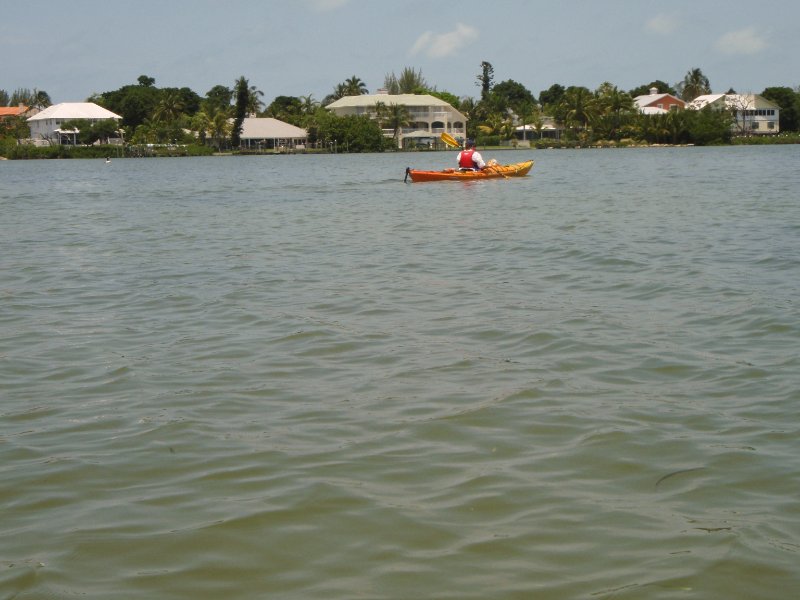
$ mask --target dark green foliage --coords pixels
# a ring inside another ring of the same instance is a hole
[[[625,93],[606,82],[593,92],[589,88],[556,84],[540,92],[539,102],[525,86],[510,79],[495,85],[493,65],[483,60],[477,81],[481,88],[481,98],[459,97],[429,88],[419,72],[406,68],[403,79],[417,93],[426,93],[445,100],[466,116],[467,137],[478,138],[482,145],[508,144],[517,134],[514,128],[524,122],[538,132],[551,118],[563,134],[557,144],[622,146],[642,143],[665,144],[719,144],[732,142],[731,111],[678,111],[657,115],[641,115],[632,104],[631,97],[650,94],[650,89],[688,98],[710,90],[708,79],[699,68],[689,70],[676,89],[659,79]],[[241,76],[232,89],[218,84],[201,97],[188,87],[157,88],[154,78],[142,74],[134,84],[100,94],[89,99],[122,116],[126,142],[134,144],[169,144],[172,148],[197,141],[213,143],[218,149],[238,146],[244,118],[264,106],[257,98],[264,95]],[[397,141],[382,135],[381,128],[397,131],[411,119],[398,111],[393,115],[386,106],[379,114],[380,123],[365,118],[335,117],[309,97],[277,96],[262,114],[308,129],[311,146],[318,142],[339,152],[377,151],[397,146]],[[768,87],[760,94],[780,106],[780,141],[774,134],[751,143],[796,143],[796,137],[783,135],[800,130],[800,90],[787,87]],[[4,155],[32,153],[50,156],[67,150],[16,148],[16,140],[28,138],[30,131],[24,119],[10,117],[0,122],[0,142]],[[119,135],[113,120],[95,124],[73,123],[80,131],[78,143],[91,144]],[[341,96],[368,93],[365,83],[354,75],[337,86],[322,106]],[[32,105],[43,106],[50,101],[46,93],[19,89],[12,96],[0,89],[0,105],[26,97]],[[400,79],[391,74],[386,81],[403,92]],[[548,145],[556,142],[546,139],[540,143]]]
[[[651,88],[656,88],[660,94],[670,94],[677,97],[677,91],[670,85],[660,80],[656,80],[648,84],[639,86],[639,87],[632,89],[629,93],[634,99],[638,96],[649,95]]]
[[[234,148],[239,146],[241,142],[240,138],[242,129],[242,125],[246,115],[249,102],[249,82],[243,75],[237,81],[235,87],[235,93],[236,99],[235,106],[234,121],[231,136],[231,143]]]
[[[6,156],[11,159],[34,159],[95,158],[116,157],[121,150],[119,146],[82,146],[56,145],[40,147],[26,144],[22,144],[14,147]]]
[[[423,93],[433,96],[446,102],[458,110],[460,110],[461,102],[459,97],[451,93],[446,91],[427,90]]]
[[[551,106],[555,106],[561,103],[566,92],[566,88],[559,84],[553,84],[551,87],[540,92],[539,102],[544,107]]]
[[[0,145],[1,153],[9,159],[97,159],[127,157],[171,156],[207,156],[213,154],[213,149],[197,145],[166,145],[158,147],[143,147],[129,146],[124,149],[117,145],[76,146],[66,145],[56,145],[40,147],[27,144],[4,147]]]
[[[188,87],[182,87],[180,88],[162,88],[161,93],[162,96],[173,91],[179,97],[183,107],[183,111],[188,115],[193,115],[200,109],[203,98]]]
[[[682,100],[689,102],[700,96],[711,93],[711,88],[709,80],[702,72],[701,68],[693,68],[686,73],[683,81],[678,84],[677,90]]]
[[[230,89],[222,85],[216,85],[206,93],[206,103],[210,113],[216,110],[229,108],[233,97],[233,91]]]
[[[9,138],[13,140],[22,139],[27,139],[30,135],[30,130],[26,118],[18,116],[13,116],[0,119],[0,138]]]
[[[723,144],[730,143],[732,136],[731,128],[732,122],[732,117],[729,112],[708,107],[698,111],[685,111],[681,112],[687,117],[687,128],[691,143],[702,146]]]
[[[338,152],[381,152],[385,147],[385,139],[378,123],[365,116],[352,116],[339,117],[326,111],[319,111],[316,116],[314,124],[309,127],[309,139],[311,143],[320,142],[329,149],[334,149]]]
[[[481,97],[484,97],[491,91],[493,84],[494,71],[492,65],[486,61],[481,61],[481,71],[477,77],[477,83],[481,88]]]
[[[73,120],[65,122],[60,126],[64,130],[78,130],[78,137],[77,139],[79,144],[90,145],[99,141],[106,142],[111,138],[116,138],[120,137],[118,123],[113,119],[105,119],[92,123],[86,120]]]
[[[292,124],[296,126],[300,126],[303,118],[303,104],[300,98],[291,96],[277,96],[269,106],[264,111],[265,116],[274,118]]]
[[[160,98],[160,93],[158,89],[152,86],[136,85],[126,85],[117,90],[105,92],[95,99],[97,103],[122,117],[122,124],[132,130],[136,128],[152,115]]]
[[[800,94],[788,87],[768,87],[760,94],[765,98],[780,106],[779,123],[780,132],[800,131]]]
[[[535,104],[535,99],[532,93],[523,85],[515,81],[509,79],[495,85],[492,89],[492,93],[498,97],[500,101],[513,110],[519,115],[521,107]]]
[[[499,146],[501,141],[500,135],[486,135],[479,133],[478,134],[475,139],[478,147],[484,147]]]

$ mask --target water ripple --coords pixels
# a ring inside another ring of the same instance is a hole
[[[798,587],[796,495],[798,376],[798,254],[795,148],[542,151],[533,176],[512,182],[419,186],[401,183],[409,155],[257,157],[118,161],[98,171],[93,160],[4,163],[0,233],[0,459],[3,549],[0,558],[0,587],[8,597],[174,598],[476,598],[498,597],[579,598],[780,597]],[[445,155],[418,153],[417,160],[435,163]]]

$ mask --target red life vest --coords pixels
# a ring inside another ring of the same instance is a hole
[[[472,148],[461,152],[459,160],[459,168],[474,169],[477,168],[472,159],[472,156],[476,149]]]

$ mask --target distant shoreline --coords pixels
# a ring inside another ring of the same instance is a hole
[[[134,147],[126,147],[124,150],[118,146],[51,146],[45,147],[13,146],[10,155],[0,155],[0,160],[94,159],[151,158],[206,156],[230,157],[235,156],[264,156],[342,154],[407,154],[411,155],[427,153],[454,152],[451,148],[441,148],[406,150],[390,150],[383,152],[350,153],[344,152],[333,153],[320,150],[306,150],[295,152],[241,152],[237,151],[219,152],[206,147],[194,146],[176,146],[162,152],[142,153]],[[529,146],[481,146],[480,150],[493,152],[516,151],[615,149],[684,148],[701,147],[767,146],[800,144],[800,134],[782,134],[778,136],[764,137],[736,138],[730,143],[701,146],[694,144],[647,144],[624,140],[620,142],[605,141],[584,145],[575,142],[551,140],[541,141]]]

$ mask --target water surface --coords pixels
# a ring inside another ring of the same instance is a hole
[[[403,184],[404,167],[443,168],[455,161],[452,153],[103,160],[3,162],[0,171],[0,598],[370,598],[601,598],[787,598],[800,593],[800,466],[798,462],[800,234],[800,147],[509,151],[495,154],[505,163],[534,157],[536,166],[527,178],[460,183]]]

